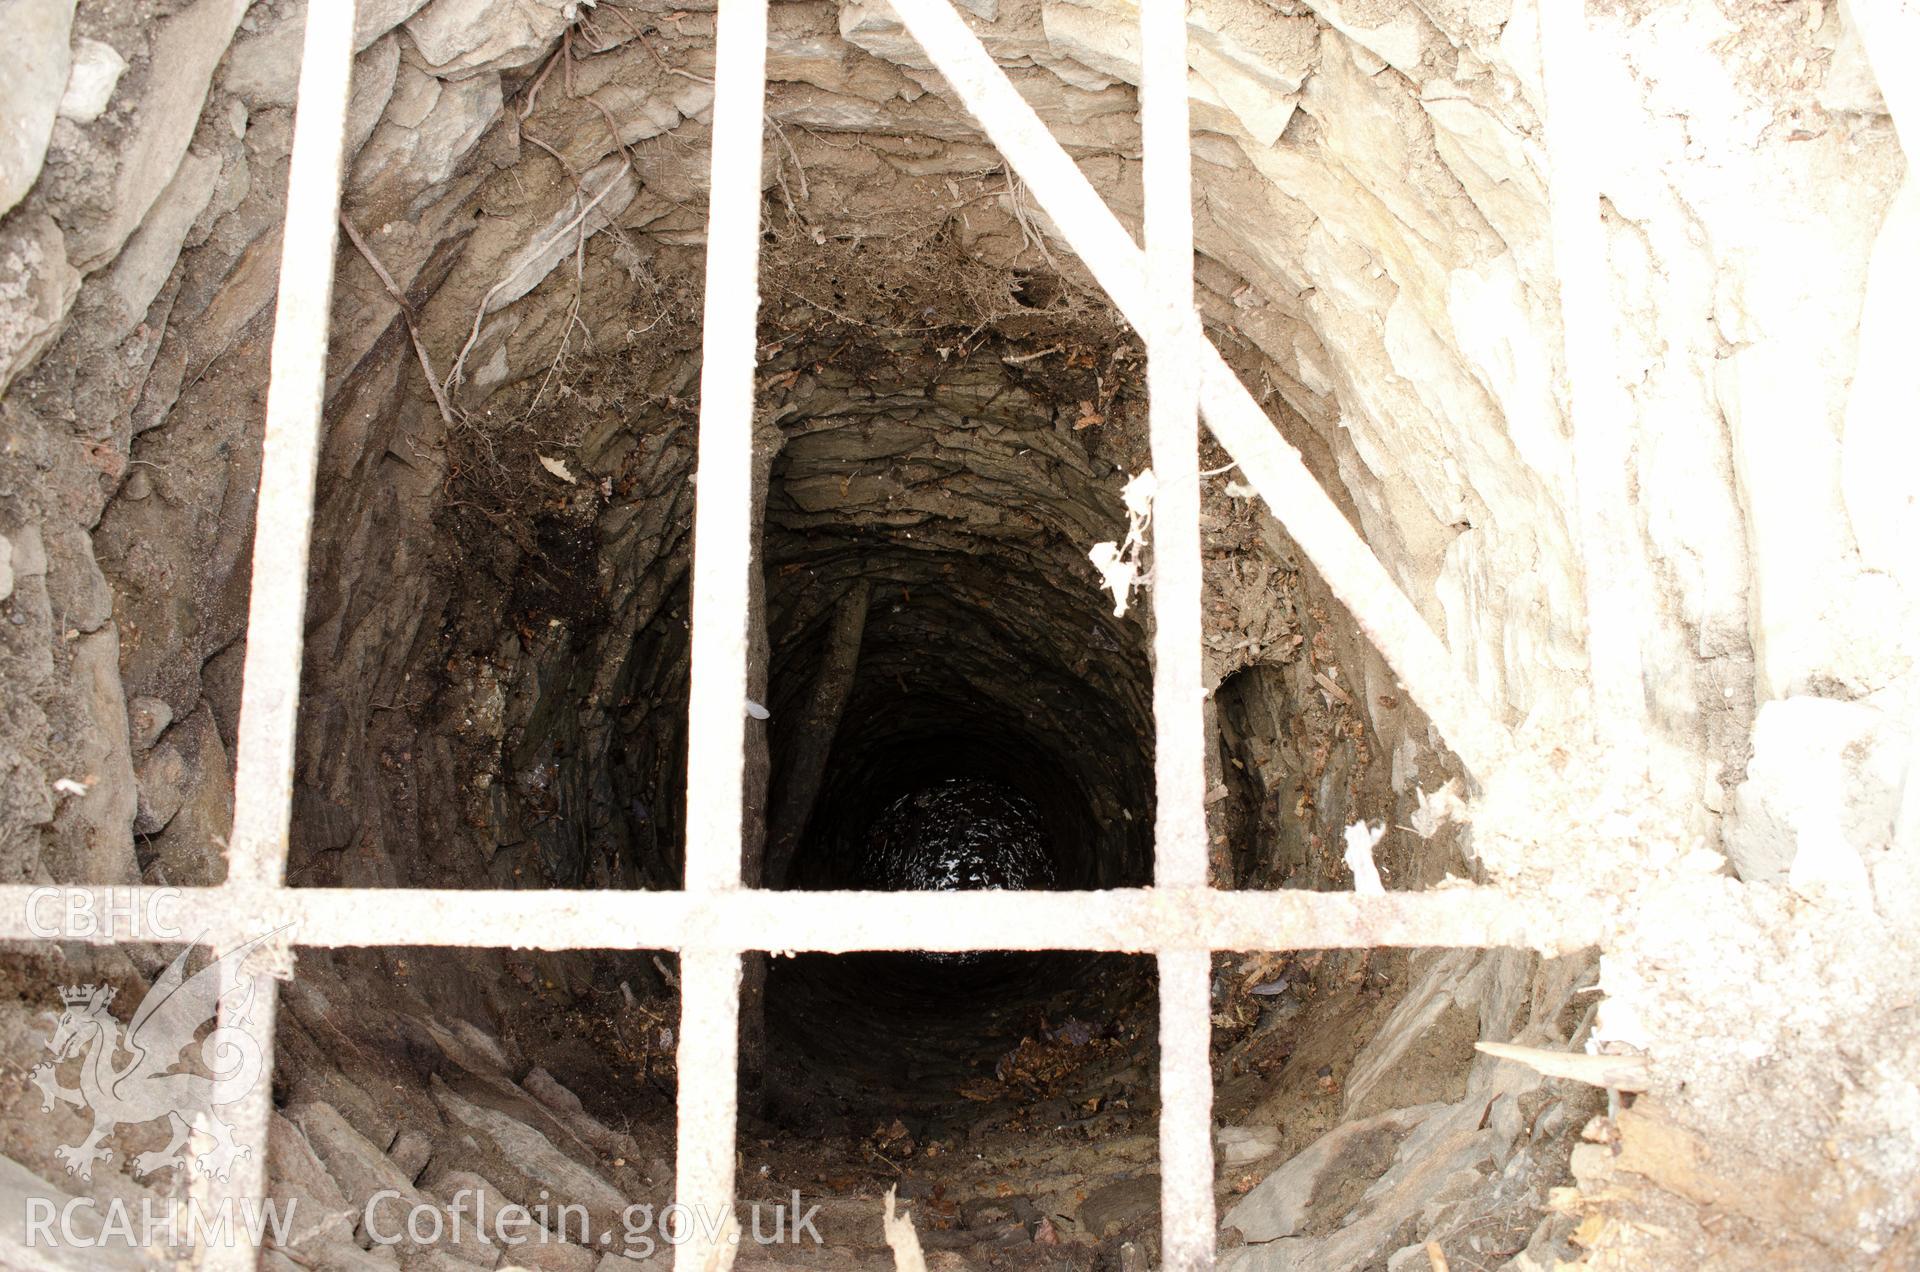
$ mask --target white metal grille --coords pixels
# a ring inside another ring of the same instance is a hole
[[[239,742],[236,809],[226,885],[181,892],[179,927],[220,951],[277,928],[285,946],[412,945],[672,949],[682,954],[677,1199],[715,1214],[733,1202],[740,959],[744,951],[1075,949],[1156,953],[1160,971],[1164,1266],[1185,1272],[1214,1264],[1208,993],[1210,951],[1389,946],[1516,946],[1558,951],[1594,943],[1599,922],[1590,913],[1474,888],[1382,895],[1218,892],[1209,888],[1203,799],[1196,403],[1213,431],[1469,769],[1485,774],[1505,757],[1512,740],[1453,672],[1445,649],[1200,331],[1193,303],[1184,0],[1145,0],[1140,19],[1147,248],[1142,252],[946,0],[891,0],[901,19],[1148,346],[1153,460],[1161,476],[1155,515],[1156,886],[1090,893],[773,893],[742,888],[740,846],[751,524],[751,451],[767,0],[724,0],[719,9],[699,454],[685,891],[674,892],[291,889],[284,886],[308,553],[355,9],[351,0],[312,0],[308,7],[265,433]],[[33,940],[29,887],[0,887],[0,940]],[[704,1270],[731,1263],[725,1229],[679,1247],[675,1267]],[[271,1084],[259,1082],[234,1123],[240,1142],[265,1145]],[[265,1152],[255,1153],[222,1188],[256,1199],[265,1192]],[[246,1021],[270,1063],[275,997],[268,991]],[[255,1251],[241,1246],[202,1250],[202,1268],[253,1267]],[[104,908],[108,888],[65,888]]]

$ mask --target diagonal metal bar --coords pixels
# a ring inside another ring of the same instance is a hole
[[[748,890],[700,895],[680,892],[420,889],[181,889],[161,912],[176,941],[227,945],[291,923],[288,944],[311,946],[477,946],[552,949],[746,950],[844,952],[867,950],[1097,950],[1136,952],[1183,948],[1246,950],[1388,947],[1518,947],[1559,954],[1600,943],[1611,920],[1589,897],[1517,898],[1491,888],[1460,887],[1369,896],[1346,892],[1135,889],[1083,892],[779,892]],[[116,897],[108,887],[44,888],[0,885],[0,940],[86,939],[110,944],[109,935],[80,938],[60,934],[57,925],[65,896],[98,914]],[[169,940],[165,933],[142,934],[143,939]]]
[[[1221,357],[1210,341],[1195,336],[1192,350],[1201,375],[1201,404],[1210,428],[1372,642],[1470,770],[1482,775],[1499,765],[1512,746],[1510,735],[1454,668],[1448,651]],[[947,0],[890,0],[893,9],[992,140],[1018,171],[1058,229],[1130,323],[1142,331],[1151,329],[1151,297],[1141,252],[1108,207]]]

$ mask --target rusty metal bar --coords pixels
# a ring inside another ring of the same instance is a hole
[[[1298,890],[1235,892],[1204,889],[1132,889],[1084,892],[739,892],[701,895],[680,892],[417,889],[182,889],[164,912],[184,943],[204,930],[208,944],[222,944],[293,924],[288,944],[314,946],[477,946],[555,949],[677,949],[847,952],[866,950],[1097,950],[1141,952],[1178,948],[1244,950],[1391,947],[1522,947],[1555,954],[1599,943],[1608,918],[1588,898],[1515,898],[1493,888],[1462,887],[1378,895]],[[49,939],[64,894],[80,894],[98,908],[107,905],[108,887],[43,888],[0,886],[0,941]]]

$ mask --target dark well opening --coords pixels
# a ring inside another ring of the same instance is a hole
[[[773,465],[766,524],[771,769],[766,884],[777,888],[819,890],[1006,888],[1090,889],[1143,884],[1151,877],[1150,673],[1137,624],[1117,621],[1072,541],[1036,517],[1010,526],[1008,512],[1064,504],[1059,466],[1030,453],[1004,472],[1011,488],[947,502],[951,517],[905,516],[896,482],[913,466],[951,467],[950,488],[976,491],[956,453],[999,426],[950,412],[924,409],[889,423],[800,432]],[[905,1116],[917,1135],[937,1137],[980,1113],[954,1091],[987,1078],[1024,1037],[1041,1038],[1084,1016],[1118,1019],[1117,1002],[1150,999],[1150,979],[1130,960],[1068,953],[947,955],[879,953],[773,959],[766,984],[767,1112],[795,1128],[871,1130],[865,1122]],[[869,506],[846,508],[863,475],[872,482]],[[910,452],[866,460],[861,454],[903,446]],[[1129,1008],[1128,1049],[1141,1042]],[[1114,995],[1115,1010],[1089,1008]]]

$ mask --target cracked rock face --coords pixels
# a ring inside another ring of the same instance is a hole
[[[1587,14],[1603,259],[1555,264],[1547,113],[1565,106],[1535,0],[1203,0],[1188,7],[1198,300],[1206,332],[1525,750],[1513,773],[1465,775],[1285,528],[1202,447],[1209,830],[1217,886],[1348,888],[1344,827],[1385,824],[1375,863],[1390,890],[1467,875],[1523,896],[1590,905],[1610,935],[1596,1014],[1591,960],[1504,952],[1218,960],[1214,1001],[1226,1195],[1243,1196],[1241,1267],[1419,1265],[1428,1238],[1459,1258],[1544,1267],[1576,1222],[1596,1267],[1900,1262],[1911,1246],[1915,1030],[1900,1016],[1920,885],[1913,789],[1914,395],[1915,197],[1897,137],[1909,19],[1856,3],[1617,5]],[[289,879],[330,886],[674,887],[680,877],[713,9],[654,0],[361,0],[317,497]],[[1125,484],[1147,466],[1142,353],[1041,209],[883,3],[775,3],[768,46],[746,869],[767,886],[845,885],[845,853],[900,794],[951,778],[998,782],[1036,813],[1059,887],[1137,886],[1152,875],[1151,673],[1144,606],[1116,618],[1087,552],[1126,533]],[[209,884],[224,878],[263,409],[304,4],[0,1],[0,881]],[[1101,1258],[1152,1231],[1151,984],[1121,959],[927,965],[916,970],[780,965],[748,977],[748,1103],[772,1179],[860,1181],[916,1144],[930,1250],[981,1262],[990,1243],[1106,1242]],[[339,1211],[388,1178],[428,1201],[563,1186],[603,1219],[622,1201],[665,1199],[673,971],[647,954],[308,953],[288,1000],[272,1159],[276,1186]],[[1124,0],[964,0],[967,22],[1126,225],[1139,223],[1138,12]],[[1627,458],[1608,593],[1628,596],[1649,760],[1587,758],[1594,438]],[[1475,1039],[1645,1048],[1654,1087],[1604,1162],[1571,1149],[1593,1099],[1472,1052]],[[1604,373],[1571,410],[1558,269],[1598,270]],[[145,985],[134,954],[26,955],[5,1044],[27,1069],[34,977]],[[328,1221],[305,1236],[345,1267],[499,1251],[374,1251],[363,1224]],[[1751,1160],[1804,1160],[1815,1228],[1752,1179]],[[4,1190],[48,1170],[49,1129],[6,1125]],[[973,1142],[1018,1196],[988,1198],[927,1150]],[[882,1258],[864,1213],[832,1238],[837,1267]],[[1432,811],[1443,782],[1467,778],[1472,832]],[[1019,1135],[1044,1121],[1092,1143],[1036,1156]],[[1832,976],[1861,1011],[1845,1019],[1804,997]],[[778,1145],[810,1134],[837,1145],[822,1162],[785,1160]],[[540,1266],[592,1266],[578,1242]]]

